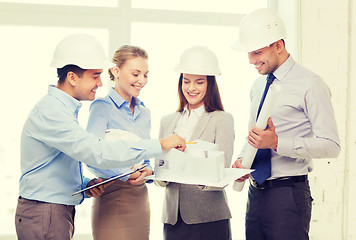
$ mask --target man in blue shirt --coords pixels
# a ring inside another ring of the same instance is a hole
[[[58,78],[59,78],[57,86],[49,86],[48,93],[32,109],[24,126],[21,139],[21,172],[19,197],[16,213],[15,222],[18,239],[58,239],[62,240],[71,239],[74,233],[74,225],[75,205],[79,204],[84,200],[85,194],[71,195],[75,192],[95,183],[95,180],[90,181],[82,175],[82,162],[92,166],[104,169],[119,167],[126,167],[152,157],[159,157],[163,151],[175,147],[181,150],[185,149],[185,140],[175,134],[160,140],[149,139],[132,142],[117,141],[113,142],[104,141],[82,129],[78,123],[77,116],[81,105],[80,100],[94,100],[97,88],[102,86],[100,75],[105,67],[112,67],[112,63],[107,60],[100,44],[96,39],[88,35],[76,34],[65,38],[57,45],[51,65],[57,68]],[[104,191],[103,187],[85,192],[88,196],[97,197]]]
[[[340,142],[333,110],[330,90],[320,77],[296,63],[285,48],[286,29],[282,20],[272,9],[259,9],[249,14],[242,19],[239,28],[239,39],[234,47],[240,51],[248,53],[249,63],[254,65],[256,69],[262,76],[257,79],[253,85],[250,93],[251,97],[250,129],[247,143],[267,154],[260,158],[255,158],[253,167],[255,171],[250,178],[250,183],[246,215],[246,240],[309,240],[309,227],[311,216],[312,199],[308,179],[308,172],[312,170],[312,158],[332,158],[338,156],[340,149]],[[269,75],[268,79],[281,86],[281,92],[269,120],[267,129],[258,129],[254,124],[258,115],[258,110],[264,90],[269,90],[266,81],[266,75]],[[238,160],[234,163],[233,167],[243,167],[244,148]],[[257,164],[258,159],[265,165],[260,169]],[[261,179],[261,172],[268,172],[265,177]]]

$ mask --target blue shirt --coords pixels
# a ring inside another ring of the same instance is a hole
[[[21,167],[20,190],[19,194],[24,198],[52,203],[71,205],[76,205],[81,203],[84,198],[84,194],[79,194],[72,197],[72,193],[82,189],[86,186],[88,179],[83,180],[81,162],[97,167],[105,169],[119,167],[126,167],[152,157],[159,157],[162,151],[161,146],[158,140],[142,140],[135,142],[125,142],[119,141],[111,142],[103,141],[93,134],[89,133],[78,125],[77,115],[81,105],[79,101],[54,86],[50,86],[48,90],[48,95],[44,96],[34,107],[25,123],[22,134],[21,141]]]
[[[137,98],[132,98],[135,103],[133,115],[130,109],[130,103],[126,101],[112,88],[111,88],[107,97],[97,99],[90,105],[90,113],[87,127],[87,131],[93,133],[100,138],[104,140],[106,129],[118,129],[127,131],[135,134],[143,139],[150,139],[151,121],[150,110]],[[89,169],[97,176],[101,178],[106,178],[116,176],[131,170],[128,168],[117,168],[105,170],[89,166]],[[128,181],[129,176],[119,179],[123,181]],[[145,160],[145,163],[149,163],[149,160]]]
[[[277,78],[273,81],[281,86],[281,92],[271,116],[278,139],[277,151],[272,151],[272,167],[271,178],[275,178],[287,176],[304,175],[312,170],[312,158],[325,158],[336,157],[340,151],[340,143],[331,98],[331,93],[328,87],[320,77],[307,69],[296,63],[290,55],[289,57],[273,74]],[[250,126],[255,123],[257,111],[266,82],[266,76],[261,76],[253,84],[250,94],[251,99],[250,112]]]

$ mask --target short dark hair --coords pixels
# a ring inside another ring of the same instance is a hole
[[[212,112],[217,110],[220,111],[224,111],[223,105],[221,99],[218,87],[215,76],[212,76],[208,75],[207,78],[207,89],[206,93],[204,97],[204,102],[205,110],[208,112]],[[179,108],[178,106],[177,112],[182,112],[187,104],[188,103],[184,95],[182,90],[183,74],[181,73],[178,84]]]
[[[68,65],[67,65],[61,68],[57,68],[58,83],[61,84],[63,84],[64,83],[67,76],[68,72],[72,72],[79,76],[77,77],[82,77],[84,73],[87,70],[81,68],[76,65],[70,65],[72,64]]]
[[[285,46],[285,40],[284,39],[280,39],[282,41],[284,48]],[[278,40],[274,42],[267,47],[270,47],[278,41],[280,40]]]

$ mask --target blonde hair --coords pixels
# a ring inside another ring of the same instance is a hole
[[[123,45],[123,46],[116,50],[113,57],[112,62],[114,63],[119,67],[123,65],[127,60],[132,59],[137,57],[141,57],[147,60],[148,60],[148,56],[145,50],[139,47],[135,46],[127,45]],[[114,75],[112,73],[110,68],[109,70],[109,75],[111,80],[114,81],[115,79]]]

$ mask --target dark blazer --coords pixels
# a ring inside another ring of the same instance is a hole
[[[203,191],[196,185],[191,185],[175,183],[171,183],[156,181],[157,185],[166,187],[162,218],[162,222],[174,225],[177,221],[178,206],[179,207],[182,218],[186,224],[193,224],[217,221],[224,219],[231,219],[231,214],[227,202],[227,198],[224,190],[216,191]],[[221,111],[209,112],[211,113],[204,112],[200,118],[190,140],[199,139],[217,144],[219,146],[219,150],[225,152],[225,167],[230,167],[234,143],[234,121],[231,114]],[[182,113],[177,112],[162,118],[159,137],[162,138],[173,134]]]

